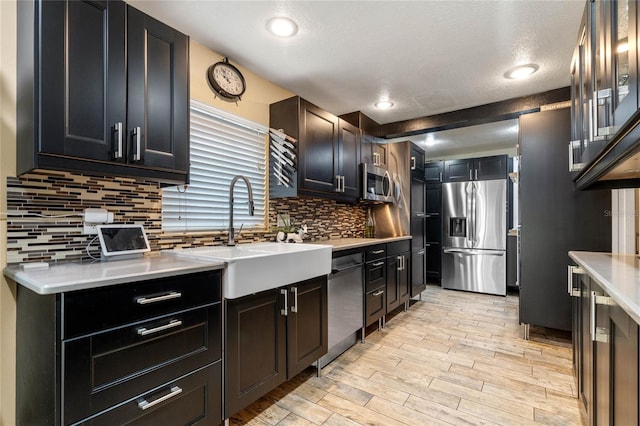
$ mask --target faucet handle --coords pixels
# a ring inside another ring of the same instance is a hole
[[[234,230],[234,237],[237,236],[239,237],[241,234],[244,224],[245,223],[242,223],[240,228],[236,234]]]

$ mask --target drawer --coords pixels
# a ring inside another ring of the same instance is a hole
[[[138,426],[176,425],[217,425],[222,422],[221,397],[221,361],[181,378],[167,383],[159,387],[142,394],[124,404],[109,410],[100,415],[83,422],[80,424],[95,426],[108,426],[126,424],[134,424]]]
[[[411,239],[406,239],[408,240],[404,240],[388,243],[387,244],[387,256],[391,256],[411,251]]]
[[[365,292],[369,292],[373,290],[386,285],[387,275],[386,263],[386,259],[379,259],[365,264]]]
[[[373,260],[382,258],[386,257],[386,244],[376,244],[378,245],[367,246],[365,249],[365,262],[369,262]]]
[[[64,423],[68,424],[90,416],[169,381],[221,359],[221,302],[207,307],[177,313],[65,342],[62,347],[62,361],[63,369],[62,386]]]
[[[139,321],[168,314],[173,312],[221,301],[221,271],[208,271],[210,272],[183,275],[99,288],[70,292],[62,294],[62,323],[63,339],[68,339]]]
[[[386,311],[386,293],[384,287],[365,294],[365,322],[366,326],[370,325],[376,321],[384,315]]]

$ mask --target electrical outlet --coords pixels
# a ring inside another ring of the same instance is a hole
[[[83,225],[83,234],[88,235],[96,235],[98,234],[97,229],[97,224],[90,224],[85,222]]]

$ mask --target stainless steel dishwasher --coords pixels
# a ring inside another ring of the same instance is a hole
[[[362,251],[355,252],[350,251],[334,253],[332,261],[332,270],[328,280],[328,353],[319,359],[321,369],[328,364],[358,341],[358,332],[363,328],[363,294],[364,264]]]

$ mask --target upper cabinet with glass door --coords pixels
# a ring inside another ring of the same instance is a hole
[[[587,2],[571,69],[572,89],[572,126],[573,140],[570,146],[570,168],[581,171],[576,180],[578,187],[585,188],[604,180],[604,175],[640,147],[635,136],[638,120],[638,9],[637,2],[632,0],[592,0]],[[616,185],[609,183],[608,187],[621,187],[626,185]]]

